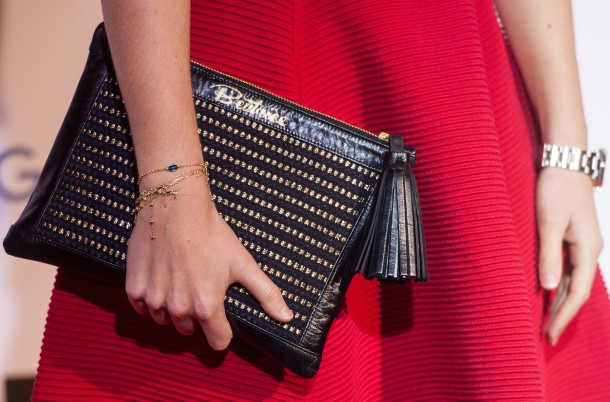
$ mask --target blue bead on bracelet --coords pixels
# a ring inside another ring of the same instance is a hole
[[[208,164],[204,163],[198,162],[197,163],[181,164],[173,164],[163,168],[154,169],[143,174],[138,177],[137,183],[139,184],[142,178],[150,174],[159,172],[164,171],[174,172],[175,171],[182,167],[187,167],[198,166],[206,168]]]

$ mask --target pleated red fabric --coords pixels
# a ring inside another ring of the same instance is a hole
[[[418,149],[415,172],[420,189],[431,279],[425,284],[392,286],[355,278],[349,290],[345,306],[332,326],[319,373],[311,380],[300,379],[261,353],[236,339],[225,354],[209,350],[201,333],[184,338],[171,327],[161,327],[132,311],[121,285],[99,283],[60,269],[51,302],[33,400],[312,400],[491,400],[610,401],[610,302],[600,275],[596,277],[591,298],[554,348],[546,345],[543,335],[549,296],[538,288],[536,266],[536,232],[534,206],[535,163],[538,141],[526,97],[490,0],[418,1],[277,0],[264,2],[249,0],[193,1],[192,6],[192,59],[252,82],[295,101],[374,132],[383,131],[403,134],[405,143]]]

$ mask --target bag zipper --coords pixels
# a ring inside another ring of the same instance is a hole
[[[301,108],[315,114],[323,116],[329,119],[342,124],[366,133],[379,140],[386,142],[389,140],[389,134],[385,132],[381,132],[377,134],[361,128],[331,116],[307,107],[285,98],[249,82],[222,72],[191,60],[191,63],[204,69],[234,80],[252,87],[262,92],[277,98],[296,107]]]

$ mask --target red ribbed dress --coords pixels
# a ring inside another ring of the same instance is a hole
[[[547,345],[542,334],[549,297],[537,285],[534,199],[536,138],[524,93],[490,0],[364,0],[296,0],[254,1],[194,1],[192,7],[192,59],[252,82],[288,98],[374,132],[385,131],[403,134],[405,143],[418,149],[418,159],[415,171],[420,190],[431,277],[429,283],[399,286],[385,285],[354,278],[345,305],[333,325],[318,375],[309,381],[298,378],[261,353],[236,340],[227,353],[212,352],[200,333],[184,338],[171,326],[163,327],[132,310],[121,284],[113,287],[61,270],[53,293],[34,393],[34,400],[319,400],[495,400],[610,401],[610,304],[601,277],[597,275],[591,298],[554,348]]]

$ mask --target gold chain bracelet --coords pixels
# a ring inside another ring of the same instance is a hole
[[[181,175],[175,177],[163,183],[156,187],[145,190],[141,192],[136,200],[134,211],[135,216],[134,221],[134,225],[137,220],[137,216],[140,210],[144,208],[148,203],[151,213],[149,222],[151,229],[151,240],[155,240],[153,208],[154,204],[153,202],[157,197],[162,196],[164,197],[164,207],[166,207],[168,197],[173,196],[175,200],[178,191],[185,187],[183,186],[173,189],[172,187],[186,180],[191,177],[196,177],[203,176],[208,177],[207,167],[207,163],[203,164],[203,168],[189,170],[189,171]],[[209,181],[208,183],[208,190],[209,188]]]
[[[137,184],[139,185],[141,179],[148,175],[155,173],[164,171],[168,171],[172,172],[177,170],[180,168],[184,167],[188,167],[199,166],[205,168],[207,167],[207,163],[195,162],[197,163],[179,164],[173,164],[166,167],[154,169],[147,172],[143,174],[138,177]]]

